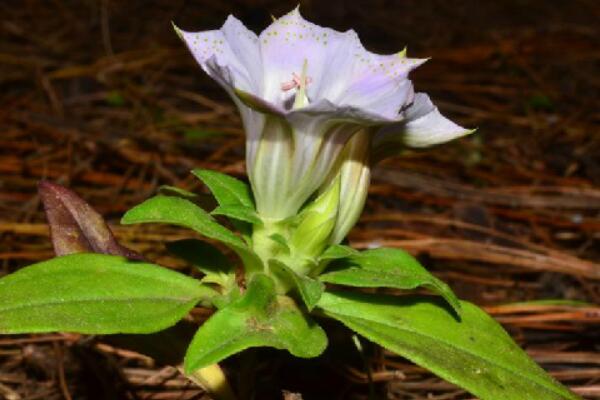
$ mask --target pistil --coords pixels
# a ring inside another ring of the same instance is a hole
[[[302,71],[300,78],[299,86],[295,96],[295,100],[293,105],[293,109],[302,108],[308,104],[308,99],[306,95],[307,77],[307,59],[305,59],[303,64]]]

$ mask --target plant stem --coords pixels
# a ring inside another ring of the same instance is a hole
[[[186,376],[187,377],[207,391],[216,400],[237,400],[237,399],[221,367],[217,364],[214,364],[207,367],[201,368]]]

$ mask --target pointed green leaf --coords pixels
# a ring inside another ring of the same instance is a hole
[[[330,246],[319,256],[317,265],[314,269],[310,271],[309,275],[313,277],[317,277],[329,266],[331,262],[335,260],[349,257],[360,253],[358,251],[348,246],[337,244],[335,244]]]
[[[345,258],[359,254],[359,252],[351,247],[343,245],[335,244],[328,247],[319,258],[319,260],[332,260],[336,259]]]
[[[434,298],[416,297],[397,297],[357,293],[333,293],[325,292],[317,305],[327,315],[342,322],[346,326],[376,343],[430,370],[446,380],[464,388],[483,400],[516,400],[527,399],[560,400],[574,400],[579,398],[555,381],[520,349],[498,323],[477,307],[467,302],[462,302],[462,317],[459,322],[445,310],[444,304]]]
[[[0,333],[24,333],[66,331],[94,334],[125,333],[147,333],[157,331],[173,325],[200,301],[208,301],[218,293],[196,280],[168,269],[144,262],[128,260],[119,256],[89,253],[79,253],[56,258],[26,267],[0,279]]]
[[[199,178],[210,190],[215,197],[219,205],[217,209],[213,210],[212,214],[224,215],[228,217],[235,228],[248,237],[252,234],[252,229],[249,224],[262,223],[256,213],[251,190],[247,184],[233,177],[216,171],[200,169],[193,169],[192,174]]]
[[[249,284],[246,292],[242,297],[216,312],[199,329],[189,347],[184,361],[185,373],[190,373],[198,369],[218,362],[247,348],[265,346],[288,350],[294,356],[306,358],[315,357],[322,353],[327,345],[327,338],[322,328],[301,312],[290,297],[276,295],[274,282],[264,274],[255,274]]]
[[[460,303],[448,285],[432,275],[413,257],[403,250],[391,248],[380,248],[362,252],[334,263],[332,268],[327,272],[319,276],[320,281],[343,285],[358,287],[386,287],[402,289],[413,289],[420,286],[424,286],[445,298],[460,316]]]
[[[146,223],[167,223],[189,228],[207,237],[221,242],[229,247],[239,255],[248,270],[262,270],[262,263],[256,254],[251,251],[243,240],[215,221],[212,216],[188,200],[177,197],[159,195],[147,200],[130,210],[123,216],[121,223],[125,224]]]
[[[210,170],[200,169],[193,169],[192,174],[199,178],[211,191],[221,206],[242,206],[246,208],[255,209],[251,191],[248,185],[238,179],[222,173]]]
[[[269,262],[269,266],[272,272],[280,279],[287,283],[288,287],[292,287],[297,290],[309,311],[313,309],[324,291],[324,284],[307,276],[297,274],[296,272],[283,263],[272,258]]]

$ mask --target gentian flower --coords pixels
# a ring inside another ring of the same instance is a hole
[[[228,92],[240,110],[246,131],[247,169],[260,216],[267,219],[280,220],[295,215],[305,202],[321,187],[335,165],[344,146],[356,132],[369,128],[375,135],[380,130],[381,139],[375,139],[375,146],[404,145],[422,147],[447,141],[470,132],[442,117],[425,94],[415,94],[407,74],[427,60],[407,58],[403,52],[390,55],[378,55],[365,50],[353,29],[343,33],[305,21],[297,9],[276,20],[258,36],[230,15],[221,29],[201,32],[178,32],[202,68]]]
[[[254,228],[255,250],[266,260],[274,254],[273,233],[281,236],[300,247],[292,250],[291,258],[314,260],[326,244],[339,243],[358,219],[364,205],[373,163],[396,152],[403,147],[424,147],[448,141],[473,132],[459,126],[442,116],[426,94],[415,93],[408,74],[427,60],[407,58],[404,51],[389,55],[378,55],[365,50],[353,29],[343,32],[319,26],[305,20],[296,9],[276,20],[258,36],[231,15],[219,30],[192,32],[175,29],[204,71],[224,88],[239,108],[246,133],[246,166],[258,213],[264,224]],[[324,198],[337,203],[332,205],[323,204]],[[311,206],[310,201],[320,204]]]

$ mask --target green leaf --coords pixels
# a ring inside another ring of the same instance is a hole
[[[324,284],[318,281],[304,275],[300,275],[283,263],[272,258],[269,262],[270,270],[280,279],[286,282],[287,286],[295,288],[300,295],[302,299],[310,312],[313,309],[324,291]]]
[[[249,186],[243,182],[233,177],[219,172],[202,169],[193,169],[192,174],[199,178],[211,191],[221,206],[238,206],[253,209],[255,209],[254,203]]]
[[[195,239],[185,239],[171,242],[166,245],[168,251],[189,263],[206,275],[201,281],[211,283],[215,283],[227,289],[231,289],[235,282],[235,268],[226,256],[218,249],[209,243]]]
[[[323,252],[319,258],[319,261],[324,260],[332,260],[336,259],[345,258],[359,254],[359,252],[351,247],[343,245],[335,244],[330,246]]]
[[[251,191],[248,185],[241,181],[228,175],[218,172],[210,170],[198,169],[193,169],[192,174],[199,178],[210,190],[215,197],[219,205],[217,209],[213,210],[213,214],[225,215],[230,219],[235,228],[241,232],[247,237],[251,236],[252,230],[249,224],[260,223],[260,219],[256,213]]]
[[[220,241],[236,252],[240,257],[248,270],[262,270],[262,263],[258,256],[248,248],[244,241],[227,229],[216,222],[212,216],[188,200],[177,197],[159,195],[147,200],[130,210],[123,216],[121,223],[125,224],[146,223],[165,223],[177,225],[189,228],[209,238]]]
[[[184,361],[185,373],[190,373],[198,369],[218,362],[247,348],[265,346],[288,350],[294,356],[305,358],[315,357],[321,354],[327,345],[327,338],[322,328],[301,312],[290,297],[276,295],[274,283],[272,279],[263,274],[255,274],[249,284],[246,292],[242,297],[216,312],[199,329],[189,347]]]
[[[520,349],[498,323],[477,307],[467,302],[462,302],[462,317],[459,322],[445,310],[444,304],[434,298],[414,297],[397,297],[356,293],[333,293],[325,292],[317,305],[327,315],[342,322],[346,326],[376,343],[430,370],[446,380],[464,388],[483,400],[515,400],[528,399],[553,400],[577,399],[579,398],[555,381]]]
[[[254,209],[243,206],[222,205],[215,208],[211,213],[213,215],[222,215],[236,220],[259,225],[263,223]]]
[[[313,277],[319,276],[328,266],[331,262],[338,259],[345,258],[355,255],[359,254],[358,251],[348,246],[337,244],[335,244],[330,246],[319,256],[317,265],[314,269],[310,271],[309,275]]]
[[[146,333],[158,331],[174,324],[201,300],[209,300],[218,293],[196,280],[157,265],[129,260],[119,256],[90,253],[79,253],[60,257],[26,267],[0,279],[0,333],[24,333],[66,331],[94,334],[127,333]]]
[[[391,248],[380,248],[362,252],[334,263],[332,270],[319,276],[320,281],[343,285],[358,287],[387,287],[401,289],[412,289],[423,286],[440,295],[452,306],[459,316],[461,309],[460,303],[449,286],[429,273],[415,258],[403,250]]]

